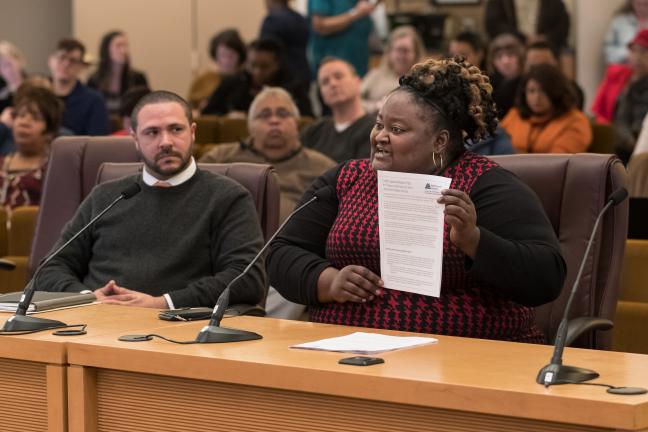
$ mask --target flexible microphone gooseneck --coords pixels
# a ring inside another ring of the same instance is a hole
[[[222,327],[220,327],[220,323],[229,304],[229,299],[231,287],[241,279],[252,267],[258,260],[290,219],[304,208],[316,201],[329,199],[335,192],[331,186],[327,186],[317,190],[313,197],[297,208],[288,216],[253,259],[241,273],[229,283],[219,297],[215,306],[209,323],[201,329],[196,338],[196,343],[219,343],[261,339],[262,336],[252,332]]]
[[[566,344],[568,325],[568,315],[580,281],[584,268],[589,253],[601,219],[610,207],[615,206],[625,200],[628,195],[627,189],[621,187],[615,190],[609,197],[605,205],[599,213],[596,220],[589,239],[587,245],[582,261],[565,308],[563,316],[556,335],[554,351],[550,363],[541,369],[537,377],[536,382],[547,387],[554,384],[582,382],[597,378],[600,374],[591,370],[570,366],[562,365],[563,352]]]
[[[68,326],[65,323],[55,320],[34,317],[26,315],[27,311],[37,287],[37,278],[41,270],[55,257],[72,242],[83,233],[116,204],[123,199],[129,199],[141,191],[141,189],[138,183],[133,183],[121,192],[121,194],[102,211],[90,221],[72,237],[44,259],[35,271],[33,276],[25,288],[22,295],[15,314],[7,320],[1,331],[8,332],[17,332],[41,330]]]

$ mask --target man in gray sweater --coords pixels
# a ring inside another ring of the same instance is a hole
[[[262,246],[262,235],[252,198],[244,187],[229,178],[197,169],[192,153],[196,125],[192,120],[190,107],[182,98],[170,92],[158,91],[145,96],[136,106],[131,117],[133,136],[144,163],[143,173],[99,185],[86,198],[64,230],[59,245],[68,239],[135,181],[141,186],[141,192],[131,199],[120,202],[43,269],[39,277],[39,289],[49,291],[79,291],[93,288],[98,299],[104,303],[156,308],[202,306],[212,307],[227,284],[245,268]],[[257,304],[263,301],[267,285],[262,259],[232,289],[229,302]]]

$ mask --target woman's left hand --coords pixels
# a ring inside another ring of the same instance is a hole
[[[441,196],[438,200],[439,203],[445,205],[445,222],[450,225],[450,240],[470,258],[474,258],[475,256],[480,237],[480,231],[476,224],[476,212],[475,207],[471,199],[465,192],[453,189],[446,189],[441,191]]]

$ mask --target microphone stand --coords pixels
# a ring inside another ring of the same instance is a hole
[[[196,343],[218,343],[244,341],[262,339],[262,336],[256,333],[247,331],[223,327],[220,327],[220,323],[228,306],[231,287],[241,279],[251,268],[255,264],[278,234],[292,217],[294,215],[313,202],[324,197],[328,188],[325,187],[317,191],[313,197],[293,211],[284,221],[255,257],[248,265],[243,272],[231,281],[219,297],[215,306],[209,323],[201,329],[196,338]]]
[[[67,324],[57,320],[41,318],[26,315],[35,292],[37,279],[42,269],[66,247],[83,233],[116,204],[123,199],[128,199],[140,191],[139,186],[135,183],[136,189],[132,185],[123,192],[119,196],[72,237],[52,253],[39,265],[30,281],[24,289],[15,314],[8,319],[0,331],[5,332],[13,332],[34,331],[58,328],[67,327]]]
[[[554,384],[582,382],[598,378],[599,374],[595,371],[578,367],[564,365],[562,359],[567,337],[569,320],[568,315],[574,298],[596,233],[600,222],[603,216],[612,205],[616,205],[625,199],[627,192],[624,188],[616,190],[610,197],[608,201],[599,214],[596,220],[589,240],[577,275],[564,311],[563,317],[558,329],[555,341],[555,348],[550,363],[540,370],[536,379],[536,382],[547,387]]]

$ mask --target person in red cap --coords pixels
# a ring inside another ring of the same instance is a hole
[[[592,105],[592,111],[596,117],[596,122],[608,124],[613,122],[618,99],[622,94],[630,83],[636,81],[640,75],[633,59],[637,57],[632,51],[645,50],[647,45],[648,37],[648,28],[638,32],[628,45],[629,53],[629,64],[613,64],[609,66],[605,72],[605,76],[598,89]]]
[[[628,45],[629,51],[629,65],[632,70],[627,84],[619,96],[614,112],[614,124],[616,131],[616,154],[626,163],[631,155],[642,127],[643,120],[648,112],[648,28],[640,31]]]

